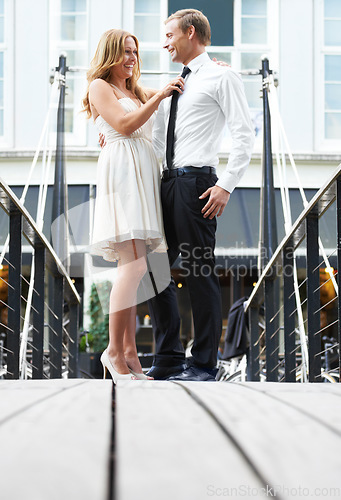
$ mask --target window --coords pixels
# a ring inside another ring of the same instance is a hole
[[[6,0],[0,0],[0,145],[7,147],[12,144],[13,108],[13,85],[11,85],[13,68],[13,57],[12,53],[13,47],[10,38],[13,34],[11,29],[13,16],[13,3]]]
[[[237,70],[244,72],[261,69],[261,60],[263,53],[268,55],[271,70],[278,70],[278,4],[276,1],[262,0],[235,0],[234,9],[234,18],[235,30],[234,45],[231,55],[231,66]],[[256,141],[255,150],[260,149],[262,142],[262,124],[263,126],[261,91],[261,75],[243,75],[242,77],[249,106],[256,133]]]
[[[83,68],[77,71],[67,72],[66,79],[65,122],[66,144],[71,145],[84,145],[86,140],[86,126],[79,113],[81,109],[81,100],[85,90],[84,68],[88,67],[88,0],[50,0],[51,13],[50,18],[50,63],[52,68],[58,66],[59,57],[61,53],[66,53],[66,62],[67,66],[75,69]]]
[[[233,11],[233,0],[216,0],[212,1],[202,0],[196,0],[190,3],[190,8],[194,8],[203,12],[210,21],[211,29],[211,41],[213,46],[233,46],[234,34]],[[182,0],[168,0],[168,15],[187,7]]]
[[[69,222],[72,232],[70,239],[70,245],[80,246],[89,244],[89,229],[90,221],[89,198],[89,185],[68,185],[68,209],[70,213]],[[43,232],[49,241],[51,236],[53,192],[53,186],[49,186],[48,189],[44,217],[44,221]],[[25,207],[33,218],[36,219],[38,198],[39,186],[31,185],[28,190],[25,203]],[[8,232],[8,216],[2,209],[0,212],[0,244],[4,245]],[[20,198],[23,191],[23,186],[12,186],[13,192]]]
[[[211,3],[204,0],[196,0],[191,3],[191,7],[202,11],[209,19],[212,30],[212,45],[207,50],[211,58],[215,57],[228,63],[237,71],[256,70],[261,68],[261,58],[264,53],[268,55],[271,69],[277,69],[278,37],[278,0],[217,0]],[[163,21],[173,12],[184,7],[181,0],[135,0],[134,17],[133,25],[127,22],[130,30],[139,38],[142,63],[142,74],[141,83],[146,86],[158,88],[169,80],[170,75],[181,71],[181,65],[172,63],[167,52],[161,48],[164,38],[164,26]],[[260,98],[261,82],[261,77],[257,75],[253,76],[242,76],[247,97],[259,144],[258,150],[261,146],[262,114],[262,102]],[[229,147],[227,138],[221,146],[226,151]],[[126,19],[132,14],[127,6]]]
[[[260,44],[267,44],[267,0],[242,0],[241,9],[241,43]]]
[[[4,136],[4,65],[5,37],[4,28],[5,30],[4,0],[0,0],[0,46],[2,50],[0,52],[0,136]]]
[[[340,149],[341,125],[341,3],[337,0],[315,0],[315,20],[314,40],[315,52],[314,56],[315,68],[315,148],[318,151],[334,152],[339,153]]]
[[[323,50],[324,54],[324,138],[332,140],[340,140],[341,134],[341,3],[337,0],[324,0],[324,46]]]
[[[142,71],[141,84],[147,87],[154,88],[159,88],[163,85],[162,72],[166,70],[164,63],[165,58],[163,56],[161,42],[163,35],[163,21],[166,17],[164,13],[165,11],[165,0],[135,0],[134,21],[134,25],[131,30],[138,38],[140,46],[140,54],[142,61]]]

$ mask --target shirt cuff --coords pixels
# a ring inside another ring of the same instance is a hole
[[[240,180],[239,176],[237,176],[228,171],[224,171],[216,183],[216,185],[222,188],[230,193],[232,193],[235,188]]]

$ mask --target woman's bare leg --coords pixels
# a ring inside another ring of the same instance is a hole
[[[109,320],[109,344],[107,350],[110,360],[114,367],[119,373],[124,374],[129,373],[129,369],[125,358],[126,352],[130,360],[131,358],[134,362],[134,366],[130,366],[134,371],[137,356],[135,340],[135,330],[134,326],[136,319],[136,294],[138,286],[147,269],[146,260],[146,250],[144,241],[138,240],[134,240],[117,245],[120,256],[116,279],[111,291],[110,297]],[[140,366],[138,372],[142,371]]]
[[[124,335],[123,343],[125,359],[128,366],[136,373],[143,373],[142,367],[138,357],[136,345],[136,306],[131,307],[131,313],[129,322],[127,325]]]

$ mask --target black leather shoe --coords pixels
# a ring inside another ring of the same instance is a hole
[[[183,364],[172,366],[154,366],[154,364],[148,372],[147,375],[148,376],[152,377],[156,380],[164,380],[168,379],[168,377],[176,375],[181,373],[185,370],[187,365],[185,363]]]
[[[205,369],[195,366],[190,366],[179,375],[171,376],[167,379],[170,381],[215,381],[216,377],[217,369]]]

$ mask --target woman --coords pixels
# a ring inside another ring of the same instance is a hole
[[[88,74],[88,89],[83,104],[88,117],[92,117],[99,130],[105,137],[106,144],[99,156],[97,178],[97,191],[92,242],[93,253],[101,255],[105,260],[118,261],[117,276],[110,295],[109,320],[109,343],[101,358],[105,376],[108,369],[115,383],[119,379],[147,379],[142,370],[137,353],[135,339],[136,317],[136,295],[138,286],[147,269],[146,256],[149,251],[166,252],[163,228],[159,189],[160,183],[159,166],[151,142],[153,115],[164,98],[169,97],[174,89],[181,93],[185,81],[179,76],[159,91],[141,88],[137,83],[140,75],[140,63],[137,38],[127,32],[113,29],[104,33],[100,40]]]

